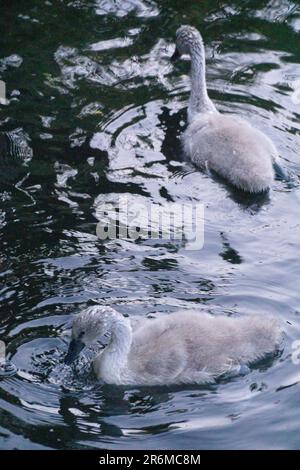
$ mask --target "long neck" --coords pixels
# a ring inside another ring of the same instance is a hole
[[[199,39],[199,43],[195,44],[191,52],[191,92],[188,111],[189,117],[189,121],[192,121],[195,116],[200,113],[211,111],[217,111],[214,105],[211,101],[207,94],[206,79],[205,53],[203,43]]]
[[[122,382],[121,375],[122,377],[122,371],[126,368],[128,361],[128,356],[132,342],[132,331],[130,321],[125,318],[121,318],[116,321],[112,334],[111,342],[107,348],[103,352],[101,356],[101,375],[104,381],[114,383]]]

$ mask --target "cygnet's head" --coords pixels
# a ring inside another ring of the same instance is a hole
[[[76,316],[73,322],[72,331],[72,337],[67,354],[64,361],[68,365],[72,364],[86,346],[89,346],[97,341],[105,345],[108,343],[115,323],[118,319],[123,318],[121,314],[109,307],[97,305],[86,309]]]
[[[192,55],[193,51],[199,50],[199,45],[202,46],[203,42],[202,38],[198,30],[190,25],[184,25],[177,29],[176,34],[176,48],[171,60],[175,61],[177,59],[186,54]]]

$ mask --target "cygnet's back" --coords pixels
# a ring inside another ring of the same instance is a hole
[[[128,359],[128,366],[133,376],[139,377],[139,383],[166,383],[197,383],[210,382],[216,377],[235,368],[239,365],[252,363],[265,355],[274,351],[281,341],[281,333],[276,322],[273,318],[262,318],[258,316],[239,318],[233,318],[221,316],[215,317],[210,315],[184,311],[175,313],[158,319],[150,320],[133,335],[133,342]]]
[[[183,141],[185,151],[190,157],[192,162],[198,167],[211,169],[240,189],[252,193],[257,193],[265,191],[270,188],[274,180],[274,174],[273,163],[278,159],[277,151],[271,140],[260,131],[254,128],[246,121],[235,115],[224,115],[217,113],[208,113],[195,118],[184,134]]]

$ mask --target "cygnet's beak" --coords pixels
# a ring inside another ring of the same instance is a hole
[[[180,54],[177,48],[178,47],[176,47],[174,52],[171,58],[171,61],[174,62],[178,59],[180,58]]]
[[[85,344],[81,341],[78,339],[72,339],[70,343],[68,351],[66,357],[65,355],[64,363],[67,365],[71,365],[76,359],[79,355],[82,350],[85,346]]]

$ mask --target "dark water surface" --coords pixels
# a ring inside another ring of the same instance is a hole
[[[221,111],[239,113],[272,137],[288,170],[300,175],[300,92],[300,10],[299,3],[287,0],[230,2],[169,0],[1,1],[0,78],[6,82],[8,105],[0,105],[0,131],[15,131],[24,137],[34,154],[24,173],[14,178],[14,168],[2,164],[0,194],[0,338],[7,343],[8,356],[19,370],[15,375],[0,379],[0,447],[5,449],[120,448],[294,448],[300,448],[300,367],[291,361],[292,342],[300,338],[299,252],[300,248],[300,187],[277,182],[268,202],[253,204],[224,185],[182,165],[179,136],[184,126],[189,88],[188,63],[170,64],[175,29],[182,23],[190,23],[201,29],[206,43],[209,93]],[[270,363],[262,363],[249,374],[206,387],[119,388],[100,385],[89,372],[65,377],[61,362],[67,346],[66,332],[73,315],[94,300],[116,308],[124,314],[145,316],[192,308],[217,314],[275,314],[286,331],[286,347],[282,355]],[[103,243],[96,238],[97,205],[121,195],[154,203],[196,201],[205,204],[205,244],[202,250],[188,251],[182,243],[137,243],[119,240]],[[11,171],[13,184],[5,179]]]

